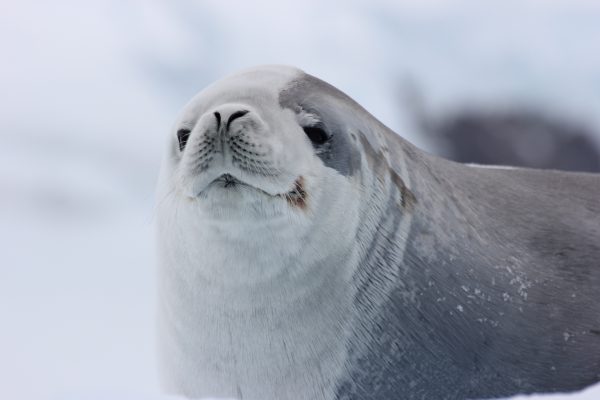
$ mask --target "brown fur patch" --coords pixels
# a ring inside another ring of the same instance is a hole
[[[401,206],[409,211],[413,210],[416,203],[416,198],[412,191],[406,186],[404,182],[401,178],[395,171],[391,170],[391,178],[394,183],[398,188],[400,192],[401,196]]]
[[[307,194],[304,188],[304,179],[301,175],[295,182],[293,190],[285,195],[287,202],[293,207],[297,207],[303,210],[306,209],[307,204],[306,202],[307,198]]]

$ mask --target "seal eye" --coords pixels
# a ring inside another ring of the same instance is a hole
[[[321,127],[317,126],[307,126],[303,128],[304,132],[314,145],[322,145],[327,142],[329,138],[327,134]]]
[[[191,132],[189,129],[184,128],[177,131],[177,136],[179,143],[179,147],[180,151],[183,151],[185,147]]]

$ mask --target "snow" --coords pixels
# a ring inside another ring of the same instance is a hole
[[[340,4],[307,0],[301,2],[243,1],[87,1],[64,0],[46,3],[26,0],[3,2],[0,18],[0,88],[0,282],[0,377],[0,399],[159,399],[156,372],[154,325],[155,292],[153,236],[154,188],[165,137],[178,110],[192,95],[207,84],[238,69],[262,63],[295,64],[343,89],[388,125],[417,144],[427,148],[427,141],[415,134],[400,98],[400,88],[407,79],[422,88],[433,111],[474,103],[491,106],[528,103],[588,122],[591,126],[600,127],[600,56],[599,25],[600,4],[594,1],[495,0],[484,4],[475,0],[443,1],[350,1]]]
[[[520,396],[512,397],[509,399],[501,399],[504,400],[598,400],[600,397],[600,385],[596,385],[578,393],[564,394],[538,395]],[[86,395],[85,400],[184,400],[184,398],[178,396],[156,395],[139,396],[120,393],[104,393],[102,394]],[[82,396],[79,395],[75,396],[65,396],[61,398],[64,400],[81,400]],[[199,400],[238,400],[236,399],[212,398],[203,398]]]
[[[539,395],[522,396],[512,397],[511,400],[596,400],[600,399],[600,385],[595,385],[587,389],[577,393],[565,394]]]

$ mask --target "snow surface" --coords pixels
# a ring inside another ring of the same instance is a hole
[[[599,384],[577,393],[567,394],[540,395],[521,396],[513,397],[512,396],[511,400],[600,400],[600,384]]]
[[[0,398],[56,400],[85,399],[157,399],[154,323],[155,292],[153,236],[154,188],[165,136],[180,107],[203,86],[237,69],[258,64],[279,63],[295,65],[338,86],[405,137],[426,148],[428,143],[414,132],[400,99],[400,87],[408,78],[423,90],[429,107],[435,111],[473,103],[491,107],[513,104],[530,104],[600,127],[600,39],[600,3],[593,1],[550,0],[438,1],[346,1],[343,5],[315,0],[288,2],[230,0],[182,1],[53,1],[16,0],[3,2],[0,17],[0,189],[0,316]]]
[[[510,398],[510,400],[600,400],[600,384],[599,384],[578,393],[566,394],[540,395],[518,396]],[[234,399],[221,399],[205,398],[202,400],[236,400]]]
[[[596,400],[600,399],[600,385],[596,385],[578,393],[566,394],[540,395],[518,396],[503,400]],[[106,393],[102,394],[95,394],[90,396],[86,396],[84,400],[184,400],[184,398],[177,396],[155,395],[141,396],[129,395],[121,393]],[[239,399],[221,398],[203,398],[199,400],[237,400]],[[73,397],[65,396],[63,400],[81,400],[81,397]]]

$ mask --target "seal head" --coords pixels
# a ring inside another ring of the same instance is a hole
[[[316,113],[314,106],[303,108],[301,104],[286,104],[287,108],[282,108],[280,96],[285,103],[290,103],[291,95],[282,95],[282,87],[301,72],[292,68],[269,67],[245,71],[209,87],[193,99],[185,108],[170,139],[170,154],[167,161],[171,170],[168,179],[175,181],[170,190],[176,190],[191,200],[210,217],[239,218],[275,216],[291,211],[289,206],[301,210],[307,207],[316,175],[348,175],[355,171],[360,160],[357,149],[353,148],[346,132],[340,125],[344,115]],[[320,157],[323,163],[315,163],[315,157]],[[334,170],[330,172],[323,171],[326,167]],[[323,116],[331,117],[326,121],[322,120]]]

